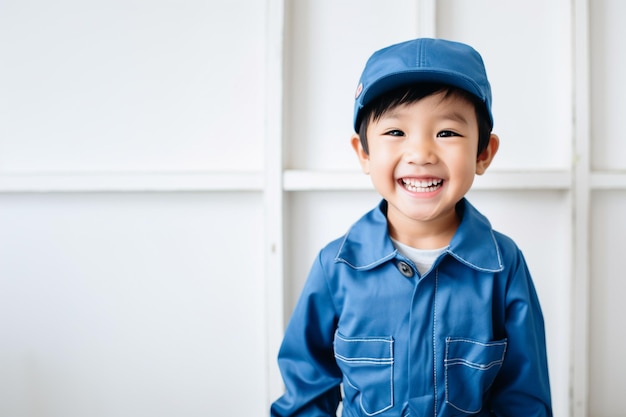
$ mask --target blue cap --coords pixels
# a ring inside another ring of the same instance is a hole
[[[354,124],[355,132],[359,129],[361,110],[376,98],[389,91],[402,86],[418,83],[440,83],[457,87],[466,91],[477,97],[485,106],[493,127],[493,118],[491,108],[492,99],[490,86],[483,61],[479,53],[467,44],[440,39],[420,38],[389,46],[376,52],[368,60],[361,76],[355,97]]]

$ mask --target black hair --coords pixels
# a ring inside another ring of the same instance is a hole
[[[375,99],[362,109],[357,124],[359,128],[358,132],[361,144],[365,152],[369,153],[366,134],[368,125],[372,121],[378,120],[385,112],[401,105],[414,103],[428,96],[438,93],[445,93],[446,98],[452,95],[458,95],[466,99],[473,104],[476,110],[476,114],[478,126],[478,156],[482,153],[488,145],[492,129],[491,121],[485,104],[472,94],[462,89],[445,84],[431,83],[420,83],[397,88],[386,93]]]

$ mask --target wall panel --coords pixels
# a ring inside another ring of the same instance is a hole
[[[171,0],[105,1],[22,2],[9,0],[2,2],[0,18],[0,129],[0,173],[45,172],[106,172],[231,170],[250,171],[262,169],[262,136],[264,96],[265,38],[264,3],[250,0],[229,1],[228,7],[217,7],[210,1],[195,0],[182,4]]]
[[[590,243],[591,257],[590,296],[591,303],[590,320],[589,408],[590,416],[605,417],[622,415],[624,411],[623,404],[619,399],[623,393],[623,388],[626,384],[626,359],[624,359],[624,348],[626,344],[626,336],[623,330],[626,313],[623,296],[626,291],[623,266],[624,250],[626,246],[624,209],[626,205],[626,191],[593,192],[592,204],[591,239]]]
[[[259,415],[265,407],[264,322],[263,281],[263,216],[261,195],[253,193],[103,194],[0,194],[0,336],[0,416],[156,416]],[[246,392],[246,401],[241,402],[240,392]]]
[[[615,0],[596,0],[590,3],[590,21],[591,29],[590,50],[591,72],[590,88],[591,96],[591,128],[592,132],[591,151],[591,160],[592,168],[596,170],[626,170],[626,147],[624,143],[626,139],[623,129],[623,100],[626,95],[626,84],[623,79],[623,75],[626,71],[626,50],[622,41],[626,36],[626,29],[623,24],[623,17],[626,13],[626,3]]]

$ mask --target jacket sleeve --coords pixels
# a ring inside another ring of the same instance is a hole
[[[271,405],[271,417],[306,417],[335,416],[341,396],[340,391],[341,374],[334,357],[333,342],[337,321],[337,317],[319,257],[312,268],[286,330],[278,357],[278,363],[285,386],[285,393]]]
[[[497,417],[518,416],[535,417],[552,416],[552,411],[543,317],[534,285],[522,254],[518,250],[516,260],[512,265],[506,293],[505,312],[505,329],[508,345],[502,368],[493,386],[491,406],[492,411]]]

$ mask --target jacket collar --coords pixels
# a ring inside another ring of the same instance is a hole
[[[351,227],[345,236],[335,258],[335,262],[343,262],[358,270],[364,270],[371,269],[391,259],[395,258],[398,253],[389,236],[386,217],[387,203],[384,199],[377,207],[365,215]],[[461,222],[458,229],[447,248],[446,252],[467,266],[480,271],[489,272],[498,272],[503,270],[501,253],[492,228],[487,218],[480,213],[464,198],[457,205],[457,211],[461,217]]]

